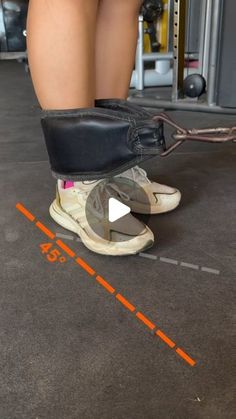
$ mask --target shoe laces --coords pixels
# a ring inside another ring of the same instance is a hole
[[[151,182],[148,178],[147,173],[145,170],[138,166],[134,166],[134,167],[128,170],[127,172],[129,172],[133,181],[139,184],[140,183],[151,183]]]
[[[96,193],[94,193],[93,199],[91,202],[91,204],[94,214],[98,216],[99,217],[104,216],[108,200],[107,201],[107,196],[109,197],[113,197],[115,191],[116,196],[118,195],[122,200],[129,201],[130,197],[124,192],[120,190],[118,186],[114,183],[100,181],[96,187]],[[78,194],[82,195],[84,200],[85,200],[89,197],[88,196],[91,191],[87,190],[85,191],[81,190],[77,189]]]

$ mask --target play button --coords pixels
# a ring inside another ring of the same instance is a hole
[[[149,198],[143,188],[136,182],[130,179],[113,177],[101,181],[95,184],[94,188],[90,192],[86,199],[85,212],[86,212],[84,228],[91,230],[87,233],[95,240],[99,237],[108,241],[117,243],[117,241],[127,241],[131,240],[136,236],[143,233],[145,226],[137,217],[130,213],[133,212],[134,202],[139,204],[140,206],[145,205],[146,209],[150,205]],[[147,216],[144,223],[147,224],[147,220]]]
[[[108,218],[110,222],[114,222],[123,217],[129,213],[130,213],[130,207],[122,203],[118,200],[114,198],[110,198],[109,200],[108,213]]]

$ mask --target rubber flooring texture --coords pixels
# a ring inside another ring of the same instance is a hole
[[[218,145],[188,144],[166,159],[153,159],[143,166],[154,180],[176,186],[182,191],[183,197],[180,207],[174,213],[151,217],[147,222],[156,234],[155,246],[143,255],[118,258],[104,257],[91,253],[77,241],[75,236],[55,224],[49,217],[48,208],[54,196],[55,186],[50,172],[39,121],[40,111],[32,89],[31,82],[22,65],[14,62],[0,62],[0,152],[1,194],[0,223],[1,227],[0,334],[0,419],[235,419],[234,396],[234,330],[235,320],[234,301],[236,264],[235,209],[235,176],[236,146],[232,144]],[[62,250],[66,263],[49,263],[40,250],[40,243],[54,242],[61,240],[97,272],[93,277]],[[235,125],[235,117],[181,112],[170,112],[179,122],[188,126]],[[52,241],[31,221],[15,208],[18,202],[22,203],[32,214],[57,236]],[[116,298],[117,293],[121,294],[138,310],[134,313]],[[179,347],[197,363],[193,367],[175,351]],[[115,290],[114,295],[96,280],[96,275],[103,277]],[[142,312],[156,327],[153,332],[136,314]],[[154,333],[160,329],[176,346],[170,345]]]

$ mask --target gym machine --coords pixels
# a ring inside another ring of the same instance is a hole
[[[139,35],[136,56],[135,69],[132,76],[131,86],[141,91],[144,87],[161,86],[169,86],[173,84],[174,71],[171,63],[174,58],[173,47],[173,35],[171,31],[175,26],[174,17],[175,17],[173,0],[146,0],[144,3],[139,16]],[[149,23],[152,18],[154,28],[157,28],[158,24],[163,28],[158,35],[155,33],[156,39],[160,37],[159,47],[159,51],[148,53],[148,54],[144,52],[144,38],[148,30],[144,27],[147,20]],[[186,42],[189,44],[189,51],[185,55],[185,59],[189,61],[193,60],[197,61],[199,56],[195,40],[190,39],[192,31],[188,31]],[[197,3],[191,0],[191,5],[197,5],[192,12],[200,12],[201,0]],[[150,69],[144,70],[145,63],[155,62],[155,69]],[[196,73],[195,69],[185,67],[185,75]],[[186,17],[191,25],[192,27],[192,20],[193,13],[189,13]],[[184,31],[181,30],[182,38],[184,38]],[[168,26],[169,32],[163,33],[167,28]],[[194,7],[191,6],[191,12]],[[194,33],[196,33],[196,29],[195,27]]]
[[[139,15],[139,37],[136,55],[135,69],[133,73],[131,84],[138,92],[130,94],[129,100],[148,108],[159,108],[234,114],[236,113],[236,89],[235,70],[236,54],[234,46],[236,31],[234,20],[236,5],[234,0],[189,0],[162,0],[168,12],[168,51],[145,54],[143,45],[145,12]],[[168,99],[160,98],[160,92],[157,98],[154,93],[145,94],[144,88],[152,86],[172,86],[168,93]],[[191,51],[190,45],[194,20],[192,16],[195,16],[195,27],[198,13],[199,19],[199,32],[197,37],[198,51]],[[144,70],[144,62],[155,62],[155,70]],[[143,7],[154,7],[158,0],[146,0]],[[198,68],[189,68],[186,64],[191,60],[198,60]]]

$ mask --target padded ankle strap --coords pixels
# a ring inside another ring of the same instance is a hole
[[[109,99],[95,101],[96,107],[70,110],[50,111],[44,111],[41,120],[50,162],[53,175],[57,178],[65,180],[81,180],[100,179],[118,174],[155,155],[161,154],[165,146],[162,122],[155,123],[149,113],[140,107],[130,104],[126,101]]]

